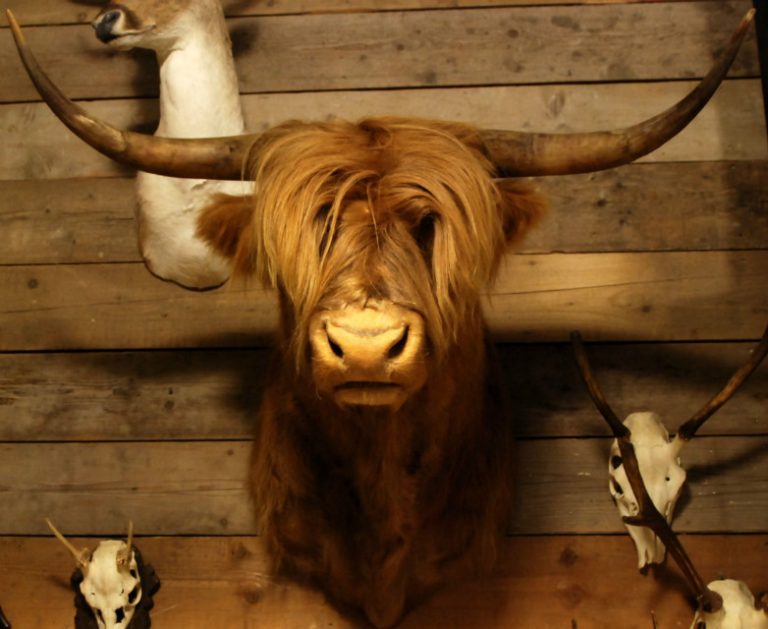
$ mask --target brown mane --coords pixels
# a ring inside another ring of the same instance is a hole
[[[352,123],[341,121],[326,123],[288,122],[266,132],[252,149],[251,177],[255,183],[252,204],[224,196],[205,211],[200,221],[200,234],[222,252],[233,256],[233,270],[239,275],[256,275],[268,286],[283,290],[295,312],[294,330],[305,331],[307,318],[325,300],[353,301],[357,293],[397,286],[406,300],[426,317],[431,340],[438,354],[443,354],[449,344],[456,342],[468,314],[477,307],[477,296],[492,280],[507,244],[523,233],[542,215],[543,201],[524,182],[494,179],[493,165],[482,152],[476,129],[467,125],[398,118],[381,118]],[[341,214],[358,200],[370,208],[368,224],[338,227]],[[372,239],[383,263],[360,277],[360,261],[370,254]],[[353,283],[340,282],[352,260],[358,272]],[[423,254],[424,246],[430,247],[428,261]],[[402,295],[383,295],[397,301]],[[296,338],[299,348],[304,338]]]

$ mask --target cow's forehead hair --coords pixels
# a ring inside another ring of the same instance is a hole
[[[416,294],[424,309],[432,310],[434,324],[446,328],[440,336],[451,336],[468,306],[474,308],[481,288],[485,285],[504,246],[504,231],[492,166],[484,156],[472,127],[427,121],[386,118],[353,123],[287,123],[266,133],[253,149],[254,208],[251,234],[257,274],[265,281],[284,290],[295,311],[298,331],[330,289],[360,293],[361,285],[379,279],[406,294]],[[429,261],[422,258],[414,231],[426,215],[434,222],[434,240]],[[349,284],[341,288],[336,280],[342,276]]]

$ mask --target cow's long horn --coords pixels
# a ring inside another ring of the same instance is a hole
[[[500,176],[540,176],[592,172],[626,164],[658,148],[683,129],[706,104],[728,72],[756,12],[752,8],[744,17],[727,45],[709,72],[689,94],[669,109],[645,121],[620,130],[569,134],[548,134],[485,130],[480,133],[492,161],[496,164]]]
[[[609,168],[630,162],[656,149],[685,127],[708,101],[726,74],[754,16],[754,8],[746,14],[727,47],[708,74],[692,92],[672,108],[648,120],[622,130],[571,134],[546,134],[510,131],[482,130],[481,138],[500,176],[524,176],[564,174],[590,172]],[[196,139],[171,139],[122,131],[91,117],[63,95],[42,70],[29,49],[12,12],[6,11],[19,53],[30,77],[41,95],[55,114],[77,135],[99,151],[117,161],[145,171],[168,176],[214,179],[240,179],[250,150],[258,138],[257,134],[222,138]]]
[[[7,15],[20,57],[31,79],[42,97],[57,117],[80,138],[100,152],[116,161],[143,171],[169,176],[190,178],[239,180],[242,176],[242,170],[251,147],[259,136],[251,135],[204,139],[173,139],[119,130],[106,123],[92,117],[65,96],[43,71],[29,48],[13,13],[7,9]]]

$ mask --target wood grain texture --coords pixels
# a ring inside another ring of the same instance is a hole
[[[244,441],[179,442],[63,443],[0,443],[0,494],[6,507],[0,514],[0,535],[45,534],[44,517],[50,517],[66,530],[83,535],[99,535],[120,529],[131,518],[141,530],[163,535],[225,535],[253,533],[255,525],[246,481],[251,443]],[[510,528],[516,534],[617,533],[624,529],[608,491],[608,466],[609,438],[522,440],[516,445],[517,487]],[[675,530],[689,532],[761,533],[768,530],[768,436],[756,437],[698,437],[683,452],[683,465],[689,469],[689,482],[675,522]]]
[[[563,4],[563,0],[221,0],[226,16],[233,17],[256,15],[282,15],[324,13],[345,13],[367,11],[395,11],[437,9],[461,7],[480,7],[539,6]],[[98,7],[86,7],[90,2],[68,3],[57,0],[7,0],[6,6],[11,9],[23,24],[33,25],[43,25],[88,23],[97,15]],[[568,0],[568,4],[628,4],[628,0]],[[0,28],[7,26],[4,14],[0,19]],[[696,0],[700,2],[718,2],[722,0]],[[683,2],[691,0],[665,0],[669,2]],[[648,0],[629,0],[633,2],[644,2]]]
[[[688,627],[694,612],[676,568],[671,566],[644,576],[636,571],[634,553],[626,536],[510,537],[502,549],[500,566],[492,576],[448,587],[412,611],[399,626],[403,629],[487,629],[565,627],[577,626],[581,629],[646,629],[651,626],[651,612],[661,629]],[[154,566],[163,582],[152,613],[152,626],[158,629],[183,629],[213,625],[222,629],[257,628],[303,629],[307,627],[362,628],[367,626],[359,617],[347,615],[329,605],[319,593],[267,575],[264,553],[257,537],[193,538],[139,538],[136,542],[146,560]],[[72,593],[67,584],[73,568],[71,555],[54,539],[0,538],[0,554],[7,569],[0,572],[0,589],[3,593],[3,608],[15,626],[73,628]],[[768,588],[764,567],[768,557],[767,536],[683,536],[682,540],[707,581],[725,573],[745,581],[754,593]],[[78,546],[94,544],[92,539],[73,539]]]
[[[461,88],[255,95],[243,97],[247,128],[255,132],[291,119],[320,120],[339,118],[354,120],[375,115],[430,117],[469,123],[483,128],[549,132],[590,131],[618,128],[639,122],[664,110],[682,98],[695,84],[684,82],[663,83]],[[64,127],[42,103],[28,103],[0,106],[0,132],[5,140],[0,145],[0,181],[50,178],[111,177],[128,172],[84,144]],[[764,122],[760,80],[725,81],[709,104],[687,128],[665,145],[640,160],[646,162],[746,160],[767,160]],[[110,100],[85,104],[89,113],[118,127],[151,132],[157,119],[156,102],[140,100]]]
[[[526,253],[572,252],[747,249],[762,248],[768,240],[768,161],[638,164],[593,174],[540,179],[534,184],[550,200],[550,213],[517,250]],[[9,181],[0,183],[0,265],[139,261],[134,214],[136,199],[133,178],[91,178],[79,179]]]
[[[9,442],[248,439],[252,433],[259,402],[269,368],[269,350],[0,354],[0,441]],[[663,416],[672,432],[724,386],[731,374],[747,359],[752,343],[673,344],[613,344],[590,346],[589,353],[600,383],[620,416],[642,410],[655,410]],[[607,427],[589,399],[575,367],[570,345],[504,345],[498,347],[518,437],[591,437],[608,435]],[[768,435],[768,364],[762,366],[724,408],[700,430],[702,435]]]
[[[702,76],[752,4],[747,0],[716,2],[647,4],[641,12],[631,5],[614,4],[581,6],[486,8],[434,11],[334,14],[240,18],[231,22],[232,38],[242,93],[447,86],[685,79]],[[107,49],[96,40],[90,25],[27,27],[26,35],[41,64],[70,98],[108,98],[156,95],[157,74],[152,55],[145,51],[122,54]],[[25,74],[9,36],[0,38],[0,76],[7,77],[0,88],[0,103],[39,100]],[[759,77],[754,39],[751,33],[730,74],[741,77]]]
[[[768,251],[717,252],[704,252],[513,255],[506,258],[496,284],[487,292],[486,316],[492,336],[499,341],[565,341],[572,329],[581,329],[587,340],[741,340],[758,338],[768,319]],[[152,277],[141,264],[86,265],[14,266],[0,268],[0,293],[5,296],[0,308],[0,351],[75,349],[125,349],[191,347],[233,347],[267,343],[277,321],[274,295],[259,288],[233,284],[208,292],[191,292]]]

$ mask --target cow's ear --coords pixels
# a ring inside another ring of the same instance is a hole
[[[234,275],[251,275],[255,269],[255,250],[253,240],[252,218],[253,214],[253,200],[250,195],[240,196],[217,194],[209,205],[203,209],[198,219],[197,235],[219,253],[231,261]]]
[[[526,234],[542,217],[546,213],[547,205],[544,197],[536,191],[532,185],[526,182],[514,179],[502,179],[495,182],[499,193],[499,209],[502,215],[504,233],[508,244],[514,244],[523,238]]]

